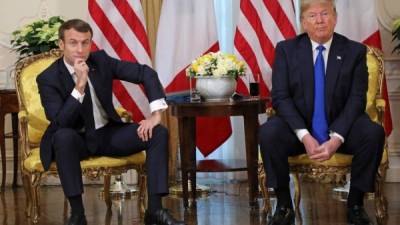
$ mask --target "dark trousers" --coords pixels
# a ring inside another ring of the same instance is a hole
[[[103,156],[127,156],[146,149],[146,170],[148,191],[149,195],[158,194],[164,195],[168,193],[168,132],[166,128],[160,125],[153,128],[153,133],[152,137],[149,141],[144,142],[138,137],[137,132],[138,124],[133,123],[127,124],[109,124],[97,130],[96,135],[99,147],[95,153],[91,153],[88,149],[85,142],[84,135],[73,129],[68,128],[64,128],[57,130],[53,137],[53,148],[55,152],[55,159],[62,187],[66,196],[69,197],[83,194],[82,174],[81,172],[80,161],[92,155]]]
[[[374,192],[376,173],[382,157],[384,142],[384,130],[380,125],[371,121],[367,114],[363,114],[353,124],[347,137],[345,137],[345,141],[337,152],[353,155],[351,167],[351,185],[364,192]],[[262,157],[264,164],[264,168],[267,174],[267,186],[274,188],[281,188],[288,187],[289,183],[289,171],[288,156],[292,156],[302,154],[306,152],[303,144],[298,139],[293,130],[289,127],[287,123],[278,116],[273,116],[259,128],[259,138]]]

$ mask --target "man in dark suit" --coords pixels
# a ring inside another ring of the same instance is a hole
[[[74,19],[65,22],[59,29],[59,46],[63,51],[64,55],[47,68],[37,79],[41,100],[46,116],[50,123],[41,141],[40,152],[42,163],[47,171],[52,160],[56,161],[61,184],[71,206],[71,215],[67,223],[68,225],[87,224],[82,199],[83,190],[80,161],[92,155],[119,156],[126,156],[146,149],[146,165],[148,188],[148,208],[145,215],[145,224],[181,225],[185,223],[175,220],[162,206],[161,197],[168,194],[168,130],[160,125],[162,110],[167,108],[164,91],[155,71],[145,65],[118,60],[107,55],[104,51],[90,52],[93,32],[88,23],[78,19]],[[150,103],[151,116],[137,123],[123,123],[114,108],[112,101],[112,83],[114,79],[124,80],[138,84],[142,84]]]
[[[272,77],[272,104],[277,114],[260,127],[260,145],[265,168],[268,175],[268,186],[274,188],[278,200],[276,209],[273,217],[269,224],[294,224],[294,215],[289,188],[289,172],[288,157],[306,152],[310,159],[321,162],[329,159],[336,152],[340,152],[353,155],[351,171],[351,185],[347,205],[347,221],[352,224],[367,224],[371,223],[363,207],[363,197],[365,192],[373,192],[376,173],[382,156],[384,140],[384,132],[381,126],[371,121],[365,111],[368,82],[368,73],[366,63],[366,47],[334,32],[337,19],[335,4],[333,0],[303,0],[301,6],[301,23],[305,32],[293,39],[280,42],[276,47],[276,54]]]

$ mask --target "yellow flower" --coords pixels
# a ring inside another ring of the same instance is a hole
[[[186,70],[187,76],[197,77],[202,76],[213,76],[217,77],[224,76],[230,76],[236,78],[240,76],[244,75],[245,67],[245,63],[237,59],[236,55],[219,52],[210,52],[194,60],[191,64]]]

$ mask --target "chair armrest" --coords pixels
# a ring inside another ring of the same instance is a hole
[[[268,107],[266,110],[266,113],[267,117],[270,117],[275,115],[276,113],[276,112],[272,107]]]
[[[23,110],[20,110],[18,114],[18,120],[19,124],[18,129],[19,127],[19,133],[21,140],[21,144],[22,154],[21,159],[22,157],[22,161],[28,157],[30,153],[30,147],[28,137],[28,115],[27,111]]]
[[[386,102],[384,99],[378,98],[376,100],[376,108],[378,112],[378,120],[381,126],[384,126],[384,118],[383,120],[385,110]]]
[[[130,122],[132,121],[132,117],[131,113],[124,108],[122,107],[119,107],[115,108],[116,111],[119,116],[121,117],[122,121],[128,123],[126,122]]]

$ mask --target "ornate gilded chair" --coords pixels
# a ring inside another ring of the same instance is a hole
[[[299,178],[299,174],[302,174],[302,178],[316,182],[342,184],[346,183],[346,176],[350,171],[352,156],[339,153],[335,153],[330,160],[321,163],[310,160],[306,154],[301,155],[288,158],[290,170],[293,176],[295,191],[294,201],[296,210],[298,210],[301,196],[301,192]],[[367,46],[367,62],[369,77],[366,111],[372,120],[384,126],[383,119],[385,102],[382,98],[382,81],[384,78],[384,67],[382,53],[377,49]],[[377,173],[375,197],[375,203],[376,217],[380,220],[385,219],[387,212],[387,203],[383,191],[383,185],[386,175],[386,171],[388,167],[388,155],[387,144],[385,141],[383,156]],[[271,208],[270,206],[268,190],[265,186],[266,175],[262,163],[260,163],[258,176],[262,194],[264,199],[264,212],[268,213]],[[266,113],[271,116],[274,112],[272,108],[269,108]]]
[[[49,123],[45,116],[44,110],[41,104],[36,81],[36,77],[53,62],[61,56],[62,52],[58,50],[52,50],[52,51],[29,57],[19,62],[16,67],[16,87],[19,103],[19,129],[21,140],[21,147],[22,151],[21,158],[21,167],[23,184],[27,198],[26,215],[31,218],[34,223],[37,223],[40,215],[40,188],[42,177],[50,175],[57,175],[56,163],[54,161],[48,171],[44,171],[39,154],[39,143],[44,132]],[[146,190],[146,177],[144,171],[144,165],[146,157],[145,151],[144,151],[125,157],[91,157],[85,160],[81,161],[82,173],[90,179],[99,179],[100,176],[104,176],[104,198],[108,209],[111,209],[110,186],[110,180],[112,175],[118,175],[130,169],[136,169],[139,176],[139,208],[143,213],[144,209]],[[129,119],[129,114],[122,109],[117,109],[118,113],[125,119]]]

